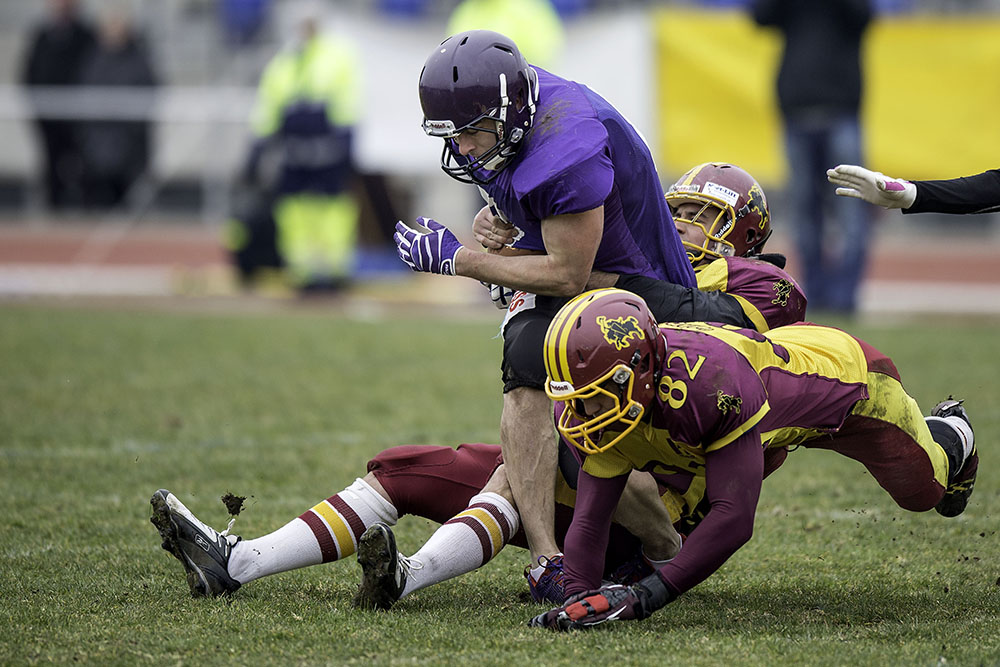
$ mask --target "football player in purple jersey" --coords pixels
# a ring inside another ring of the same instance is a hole
[[[394,238],[400,258],[416,271],[463,276],[524,291],[523,297],[512,303],[503,328],[501,443],[510,482],[534,558],[558,553],[551,532],[554,504],[551,481],[556,469],[556,447],[536,447],[537,442],[554,442],[549,405],[543,390],[545,375],[541,355],[542,336],[552,316],[565,301],[583,291],[593,271],[673,282],[686,287],[695,287],[694,274],[672,223],[650,151],[638,133],[612,105],[588,88],[528,64],[510,39],[492,31],[476,30],[453,35],[437,46],[426,60],[418,81],[425,133],[442,141],[441,168],[455,179],[478,186],[492,212],[517,228],[517,240],[501,254],[464,247],[442,223],[419,217],[415,226],[399,222]]]
[[[555,402],[557,431],[584,456],[578,481],[575,514],[565,541],[564,572],[569,599],[564,605],[533,618],[530,624],[558,630],[580,629],[612,621],[644,619],[715,572],[751,536],[764,465],[762,448],[796,446],[830,449],[861,462],[900,507],[914,512],[935,509],[944,516],[958,515],[966,508],[979,465],[970,420],[960,401],[949,399],[938,404],[927,419],[903,388],[893,362],[866,343],[834,328],[804,324],[781,327],[766,334],[700,323],[659,325],[641,298],[619,289],[590,290],[561,308],[547,331],[544,354],[548,374],[547,393]],[[600,586],[611,515],[632,470],[647,470],[661,482],[683,493],[697,486],[703,488],[707,511],[676,557],[633,586]]]

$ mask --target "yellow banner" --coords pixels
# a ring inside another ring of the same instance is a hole
[[[868,167],[904,178],[951,178],[1000,166],[1000,16],[946,17],[924,15],[913,17],[881,17],[873,23],[866,37],[863,56],[865,83],[862,118]],[[744,12],[665,9],[655,12],[655,35],[660,119],[657,161],[662,176],[668,183],[692,165],[711,160],[734,162],[747,169],[764,185],[782,185],[786,179],[781,120],[776,104],[775,85],[783,39],[777,31],[760,29]]]

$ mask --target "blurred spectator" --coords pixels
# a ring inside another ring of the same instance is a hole
[[[267,21],[271,4],[271,0],[219,0],[218,10],[224,36],[228,44],[235,46],[244,46],[254,43]]]
[[[430,0],[378,0],[377,6],[379,11],[385,14],[405,18],[418,18],[423,16],[429,11]]]
[[[80,123],[79,140],[84,169],[83,183],[84,187],[83,203],[86,207],[101,209],[120,205],[134,183],[148,171],[151,159],[151,123],[149,119],[139,120],[93,120]],[[83,64],[80,79],[83,85],[102,87],[138,87],[151,88],[158,83],[147,49],[125,14],[109,13],[102,20],[98,45]]]
[[[95,37],[92,28],[79,16],[76,0],[48,0],[48,15],[34,30],[28,41],[28,49],[23,62],[22,83],[27,86],[73,86],[79,84],[80,67],[89,51],[94,47]],[[82,165],[76,134],[78,123],[72,120],[54,119],[47,118],[36,110],[38,117],[35,122],[42,142],[45,195],[48,204],[54,209],[80,204],[82,189],[81,185]]]
[[[304,290],[339,288],[350,281],[356,264],[359,207],[351,191],[355,174],[353,167],[353,138],[360,100],[359,61],[352,44],[322,33],[323,17],[322,6],[312,1],[294,5],[292,44],[269,61],[262,76],[251,123],[255,139],[245,172],[245,182],[274,193],[273,208],[277,247],[293,285]],[[263,175],[264,155],[277,154],[278,171],[270,180]]]
[[[552,67],[564,44],[564,32],[561,20],[550,0],[462,0],[450,16],[446,34],[451,35],[470,30],[485,29],[504,34],[517,44],[522,54],[529,63],[546,68]]]
[[[858,200],[835,197],[825,183],[826,168],[832,164],[863,164],[859,110],[862,93],[861,43],[873,13],[868,0],[755,0],[752,6],[753,17],[759,25],[777,27],[786,40],[777,81],[777,95],[785,126],[785,143],[789,172],[787,190],[789,194],[805,288],[811,308],[849,313],[856,311],[858,289],[866,266],[871,212]],[[826,217],[832,213],[828,226]]]

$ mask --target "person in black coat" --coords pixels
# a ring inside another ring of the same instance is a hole
[[[81,65],[95,45],[95,35],[89,24],[79,16],[76,0],[49,0],[49,16],[33,29],[22,65],[21,82],[28,87],[72,86],[79,85]],[[32,100],[36,116],[34,123],[41,139],[44,188],[47,203],[53,208],[62,208],[80,204],[82,191],[82,163],[77,138],[78,121],[52,117],[51,110],[38,108]]]
[[[784,137],[789,170],[788,185],[792,218],[797,221],[797,244],[804,286],[812,309],[854,313],[859,289],[867,264],[871,212],[858,201],[834,197],[823,177],[827,165],[842,163],[863,164],[859,110],[863,94],[862,43],[873,14],[869,0],[753,0],[752,17],[761,26],[776,28],[786,40],[777,78],[777,98],[784,121]]]
[[[120,205],[135,181],[148,170],[151,157],[151,121],[141,117],[151,111],[151,99],[149,104],[130,105],[128,115],[136,114],[140,118],[97,120],[89,120],[81,124],[79,137],[84,167],[84,204],[91,208],[106,208]],[[99,45],[82,66],[81,82],[86,85],[102,87],[135,87],[152,88],[158,84],[146,47],[123,15],[110,15],[102,21]]]

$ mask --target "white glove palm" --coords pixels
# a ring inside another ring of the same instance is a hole
[[[852,197],[887,208],[909,208],[914,202],[916,195],[916,186],[908,181],[892,178],[856,165],[840,165],[827,171],[828,182],[840,186],[836,190],[837,195]]]
[[[505,310],[509,307],[516,290],[501,285],[493,284],[488,282],[480,281],[482,285],[490,290],[491,300],[498,309]]]

